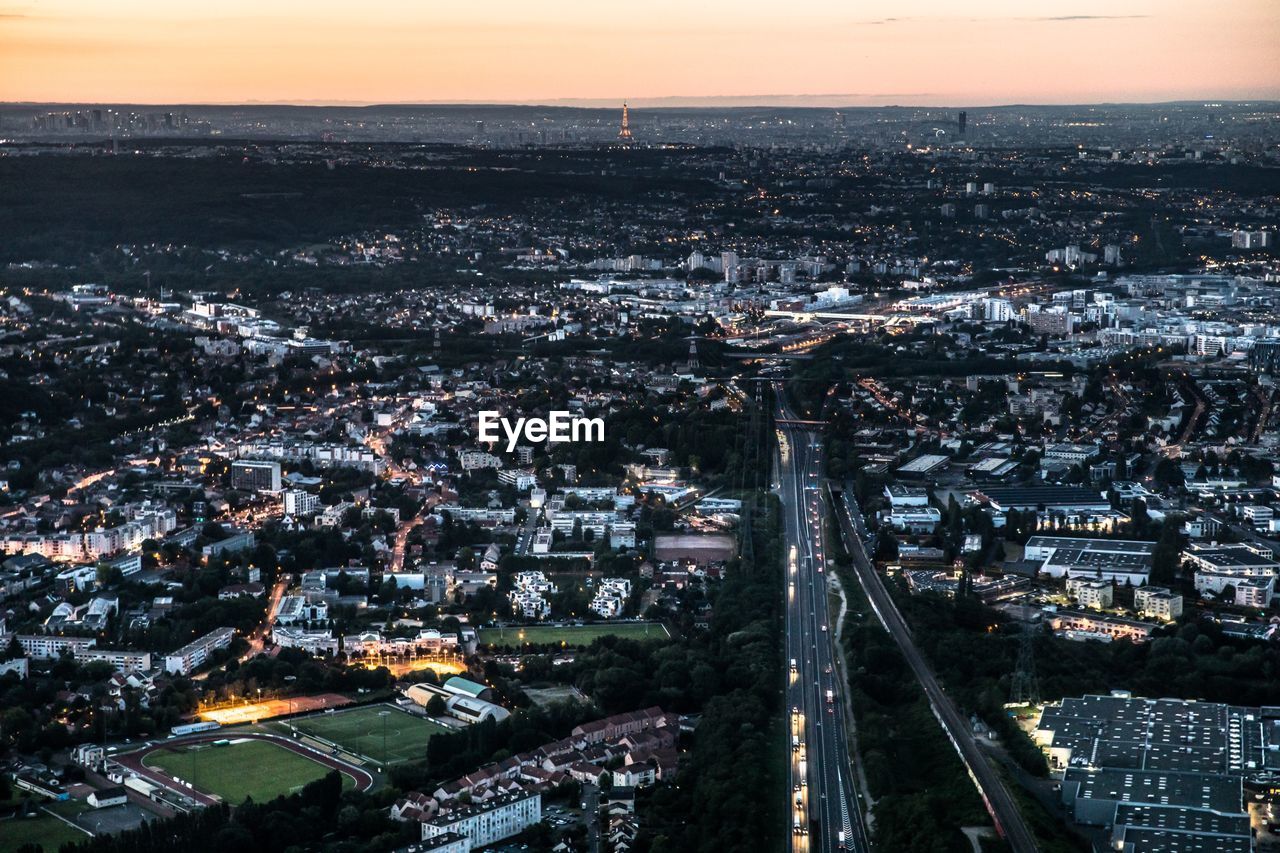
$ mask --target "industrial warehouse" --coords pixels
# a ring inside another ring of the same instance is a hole
[[[1222,704],[1170,699],[1140,699],[1118,690],[1111,695],[1070,698],[1044,708],[1032,737],[1045,752],[1052,771],[1061,776],[1061,800],[1076,823],[1111,828],[1111,849],[1135,853],[1163,851],[1210,851],[1246,853],[1254,848],[1244,794],[1247,785],[1265,786],[1270,774],[1280,770],[1280,709],[1235,707]]]

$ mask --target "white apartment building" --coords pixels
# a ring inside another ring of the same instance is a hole
[[[542,571],[524,571],[516,574],[514,578],[515,588],[508,595],[513,607],[517,608],[524,618],[541,619],[550,614],[551,607],[546,595],[554,592],[555,587]]]
[[[172,674],[187,675],[206,662],[213,652],[230,645],[235,632],[231,627],[224,627],[215,630],[168,654],[165,659],[165,671]]]
[[[1261,505],[1245,505],[1240,508],[1240,514],[1242,518],[1254,527],[1267,527],[1275,515],[1273,508],[1269,506]]]
[[[548,519],[553,529],[566,533],[572,532],[576,525],[580,524],[583,531],[591,530],[596,537],[603,537],[607,529],[618,518],[613,511],[586,511],[568,511],[548,512]]]
[[[511,524],[515,523],[515,508],[464,507],[456,505],[443,505],[436,507],[435,512],[440,514],[448,513],[455,522],[473,522],[484,525]]]
[[[1078,602],[1082,607],[1101,610],[1113,606],[1114,596],[1113,584],[1108,580],[1091,580],[1084,578],[1068,578],[1066,585],[1067,595]]]
[[[238,456],[299,462],[309,460],[319,467],[355,467],[380,476],[385,467],[385,460],[370,449],[362,445],[321,444],[302,441],[289,441],[251,442],[238,447]]]
[[[541,793],[520,792],[499,795],[485,802],[439,815],[422,823],[422,840],[426,841],[443,834],[453,832],[468,838],[473,849],[490,845],[519,833],[542,820]]]
[[[97,648],[95,638],[46,635],[18,635],[17,639],[26,654],[35,659],[57,659],[67,650],[78,663],[107,662],[120,672],[143,672],[151,669],[151,657],[149,652],[114,650]],[[4,637],[3,642],[7,644],[10,638]]]
[[[549,528],[539,528],[534,535],[532,545],[532,553],[537,554],[549,554],[553,543],[553,531]]]
[[[1160,587],[1145,586],[1137,588],[1134,592],[1134,608],[1141,616],[1159,619],[1165,621],[1173,621],[1181,617],[1183,610],[1183,601],[1182,596]]]
[[[459,453],[459,463],[462,471],[468,471],[477,470],[485,468],[502,468],[503,464],[501,459],[495,455],[484,451],[472,450],[466,450]]]
[[[1007,322],[1014,318],[1014,311],[1012,302],[1006,299],[994,298],[987,298],[982,301],[983,320],[994,322]]]
[[[282,598],[277,608],[275,620],[279,625],[291,625],[302,622],[327,620],[328,616],[327,610],[328,606],[327,601],[319,600],[308,604],[307,597],[299,595],[290,595]]]
[[[165,508],[140,512],[125,523],[111,528],[99,528],[86,533],[10,534],[0,537],[0,553],[38,554],[49,559],[62,560],[92,561],[126,551],[138,549],[145,540],[160,538],[176,529],[177,519],[174,510]]]
[[[285,490],[282,497],[284,515],[296,517],[310,516],[319,511],[320,503],[318,496],[302,490]]]
[[[599,583],[590,606],[591,610],[604,618],[613,618],[622,615],[631,593],[631,584],[629,579],[623,578],[603,578]]]
[[[1196,592],[1205,597],[1219,596],[1229,587],[1234,590],[1233,602],[1239,606],[1263,608],[1267,607],[1274,594],[1276,577],[1274,574],[1257,575],[1246,575],[1217,570],[1197,570],[1194,579]]]
[[[562,489],[564,495],[573,495],[585,502],[590,503],[612,502],[617,494],[613,487],[567,486]]]
[[[498,473],[499,482],[514,486],[518,492],[530,491],[537,483],[536,476],[532,471],[520,469],[501,469]]]
[[[344,501],[340,501],[339,503],[326,507],[321,511],[316,520],[316,524],[322,527],[336,527],[340,525],[347,511],[355,507],[354,503]]]
[[[339,640],[328,630],[308,630],[298,627],[277,625],[272,628],[272,638],[277,645],[283,648],[298,648],[314,656],[336,655],[339,650]]]
[[[1275,577],[1267,578],[1250,578],[1241,580],[1235,584],[1235,591],[1234,602],[1236,606],[1260,609],[1268,609],[1275,590]]]
[[[636,526],[634,522],[626,521],[618,521],[611,525],[609,530],[610,540],[610,547],[614,549],[627,548],[634,548],[636,543]]]

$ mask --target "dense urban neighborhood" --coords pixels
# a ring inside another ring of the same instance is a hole
[[[1106,107],[613,109],[0,106],[0,853],[246,850],[651,853],[724,850],[1253,852],[1280,848],[1280,387],[1280,105],[1258,102]]]

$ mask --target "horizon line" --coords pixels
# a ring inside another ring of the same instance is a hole
[[[998,109],[1032,107],[1165,106],[1210,101],[1223,104],[1280,103],[1279,92],[1274,95],[1254,98],[1201,96],[1149,100],[1047,101],[900,103],[851,103],[851,99],[904,98],[922,97],[928,93],[862,94],[795,94],[704,96],[660,96],[633,98],[567,98],[515,100],[417,99],[399,101],[302,99],[224,101],[40,100],[0,101],[0,108],[29,107],[118,106],[154,107],[171,106],[198,107],[271,107],[324,108],[427,107],[547,107],[563,109],[601,109],[620,108],[624,104],[637,108],[664,108],[671,109],[781,107],[824,109]]]

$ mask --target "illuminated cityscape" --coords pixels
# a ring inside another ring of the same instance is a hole
[[[1030,10],[988,0],[972,3],[747,5],[632,13],[580,3],[448,9],[378,0],[357,11],[319,0],[301,17],[234,0],[219,9],[55,2],[0,10],[0,780],[0,853],[242,850],[647,853],[731,851],[1245,853],[1280,850],[1280,388],[1280,78],[1274,56],[1280,9],[1252,0],[1205,6],[1064,0]]]

